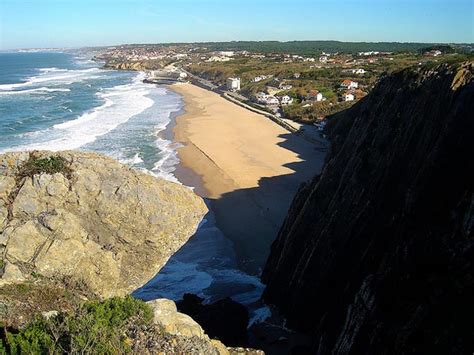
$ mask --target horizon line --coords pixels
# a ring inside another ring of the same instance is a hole
[[[365,43],[376,44],[389,43],[412,44],[444,45],[469,45],[474,46],[474,42],[444,42],[404,41],[346,41],[331,39],[321,39],[317,40],[313,39],[297,40],[273,40],[270,39],[266,40],[241,40],[219,41],[201,41],[187,42],[185,41],[181,42],[177,41],[165,42],[145,42],[112,44],[96,45],[69,46],[51,47],[28,47],[0,49],[0,52],[15,50],[53,49],[69,49],[92,48],[111,47],[115,46],[138,45],[171,45],[196,44],[219,43],[227,43],[250,42],[260,43],[269,42],[281,43],[304,42],[328,42],[351,43]]]

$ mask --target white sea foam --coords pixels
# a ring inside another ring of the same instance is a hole
[[[52,131],[51,129],[44,131],[45,135],[49,133],[53,134],[56,138],[46,141],[33,143],[15,147],[14,150],[30,150],[43,149],[55,151],[62,150],[76,149],[94,141],[98,137],[104,135],[130,119],[132,117],[142,112],[153,105],[153,100],[147,97],[151,87],[142,83],[143,77],[142,73],[135,78],[131,84],[117,86],[98,94],[104,101],[102,105],[91,110],[81,115],[77,119],[54,125]]]
[[[161,138],[157,137],[156,144],[160,151],[161,159],[155,163],[153,168],[152,173],[157,176],[176,183],[180,183],[178,179],[172,174],[176,169],[176,165],[179,164],[179,159],[177,154],[177,150],[182,144],[172,142]]]
[[[0,95],[14,95],[23,94],[40,93],[63,92],[70,92],[71,90],[67,88],[57,88],[39,87],[39,88],[20,90],[4,91],[0,91]]]
[[[5,84],[0,84],[0,91],[10,91],[16,89],[25,87],[32,86],[39,84],[49,83],[58,84],[58,83],[67,84],[84,80],[90,79],[97,76],[100,72],[100,68],[92,68],[80,70],[73,70],[53,68],[43,68],[39,75],[30,77],[23,83]]]
[[[140,164],[144,162],[142,158],[141,158],[139,153],[136,153],[132,158],[128,159],[120,159],[120,162],[124,164],[133,165],[131,166],[135,165]]]
[[[238,269],[235,258],[233,245],[215,225],[214,218],[211,212],[206,219],[202,221],[195,235],[169,261],[163,269],[146,285],[135,292],[134,295],[145,300],[149,300],[163,297],[179,301],[185,293],[193,293],[205,299],[206,304],[223,298],[230,297],[234,300],[248,307],[250,312],[250,324],[262,321],[270,316],[270,311],[260,300],[264,287],[260,280],[257,276],[250,275]]]

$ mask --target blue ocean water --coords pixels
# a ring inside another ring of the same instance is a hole
[[[50,53],[0,53],[0,151],[44,149],[51,150],[80,149],[101,152],[140,169],[146,169],[160,176],[175,180],[171,173],[178,162],[174,143],[160,137],[159,132],[164,130],[169,123],[173,114],[181,111],[182,103],[180,96],[169,90],[142,83],[143,74],[130,72],[101,70],[100,64],[83,57],[69,53]]]
[[[144,74],[140,73],[99,69],[101,64],[90,60],[88,56],[80,53],[37,52],[33,53],[0,53],[0,152],[16,150],[56,150],[75,149],[98,152],[112,157],[133,167],[172,181],[179,182],[172,173],[179,162],[176,150],[179,146],[163,134],[175,115],[183,110],[183,102],[180,96],[167,88],[143,83]],[[264,287],[257,278],[238,270],[233,245],[215,225],[211,211],[195,235],[190,240],[147,285],[136,291],[133,295],[147,300],[162,297],[178,300],[186,293],[196,293],[210,302],[228,296],[248,306],[252,312],[254,319],[268,315],[268,310],[260,304],[259,299]]]

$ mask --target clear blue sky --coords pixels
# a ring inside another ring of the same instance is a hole
[[[330,39],[346,41],[456,42],[474,42],[474,0],[0,0],[0,49],[35,47],[87,46],[132,43],[183,42],[246,40],[317,40]]]

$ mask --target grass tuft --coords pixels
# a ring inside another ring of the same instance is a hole
[[[18,174],[20,178],[29,177],[43,173],[52,175],[58,173],[62,174],[68,178],[70,178],[72,171],[70,167],[68,162],[62,157],[58,156],[52,156],[44,158],[40,158],[32,154],[27,162],[20,167]]]

